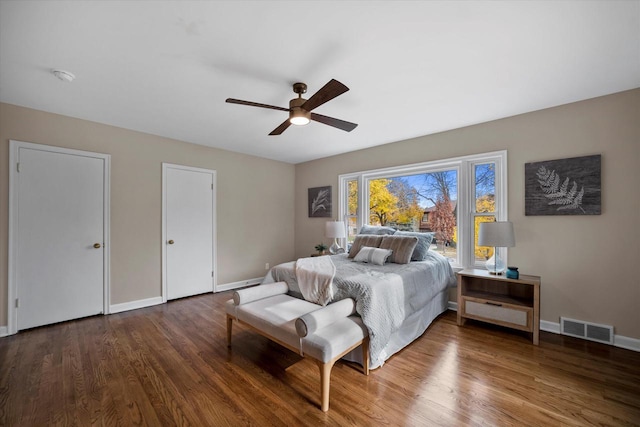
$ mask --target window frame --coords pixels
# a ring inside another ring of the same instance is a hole
[[[365,203],[369,198],[369,181],[374,179],[387,178],[456,169],[458,175],[457,190],[457,216],[456,220],[459,238],[457,244],[457,259],[451,263],[454,268],[484,268],[484,263],[475,261],[474,218],[478,215],[475,210],[475,176],[474,169],[477,164],[495,163],[495,213],[482,213],[483,217],[494,215],[497,221],[508,221],[507,150],[490,152],[411,164],[343,174],[338,176],[338,217],[348,222],[348,182],[356,179],[358,187],[357,229],[368,223],[369,213],[369,203]],[[507,262],[507,253],[503,248],[503,259]],[[347,236],[342,243],[346,247]]]

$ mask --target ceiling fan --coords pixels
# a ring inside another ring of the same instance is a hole
[[[293,89],[294,93],[298,94],[298,98],[291,99],[289,103],[289,108],[275,106],[230,98],[226,99],[227,103],[237,104],[272,109],[289,112],[289,118],[272,131],[269,135],[281,135],[291,124],[298,125],[306,125],[312,120],[349,132],[356,128],[357,124],[326,116],[311,112],[312,110],[346,92],[350,89],[337,80],[332,79],[313,95],[308,99],[302,98],[302,94],[306,93],[308,86],[304,83],[293,83]]]

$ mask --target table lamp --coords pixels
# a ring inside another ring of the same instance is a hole
[[[346,236],[345,225],[344,221],[330,221],[326,223],[325,236],[329,238],[335,239],[329,250],[331,254],[343,253],[345,251],[339,245],[337,241],[338,238],[345,238]]]
[[[495,222],[483,222],[479,224],[478,246],[485,246],[494,247],[494,253],[492,257],[487,260],[486,265],[488,271],[492,274],[501,275],[506,269],[506,263],[498,255],[497,248],[504,247],[515,247],[515,237],[512,223],[507,221],[497,221]]]

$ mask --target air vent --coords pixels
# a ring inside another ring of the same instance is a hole
[[[596,324],[588,322],[561,317],[561,332],[562,334],[594,341],[609,344],[613,344],[614,335],[613,330],[613,326]]]

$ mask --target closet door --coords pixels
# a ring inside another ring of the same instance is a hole
[[[214,291],[215,279],[214,256],[215,193],[215,171],[168,164],[163,164],[163,246],[164,250],[163,299],[168,300]]]
[[[109,156],[13,141],[11,148],[16,163],[12,178],[11,265],[10,286],[15,292],[14,316],[17,321],[17,330],[29,328],[102,313],[106,310],[105,298],[106,262],[105,250],[106,218],[108,211],[105,207]]]

